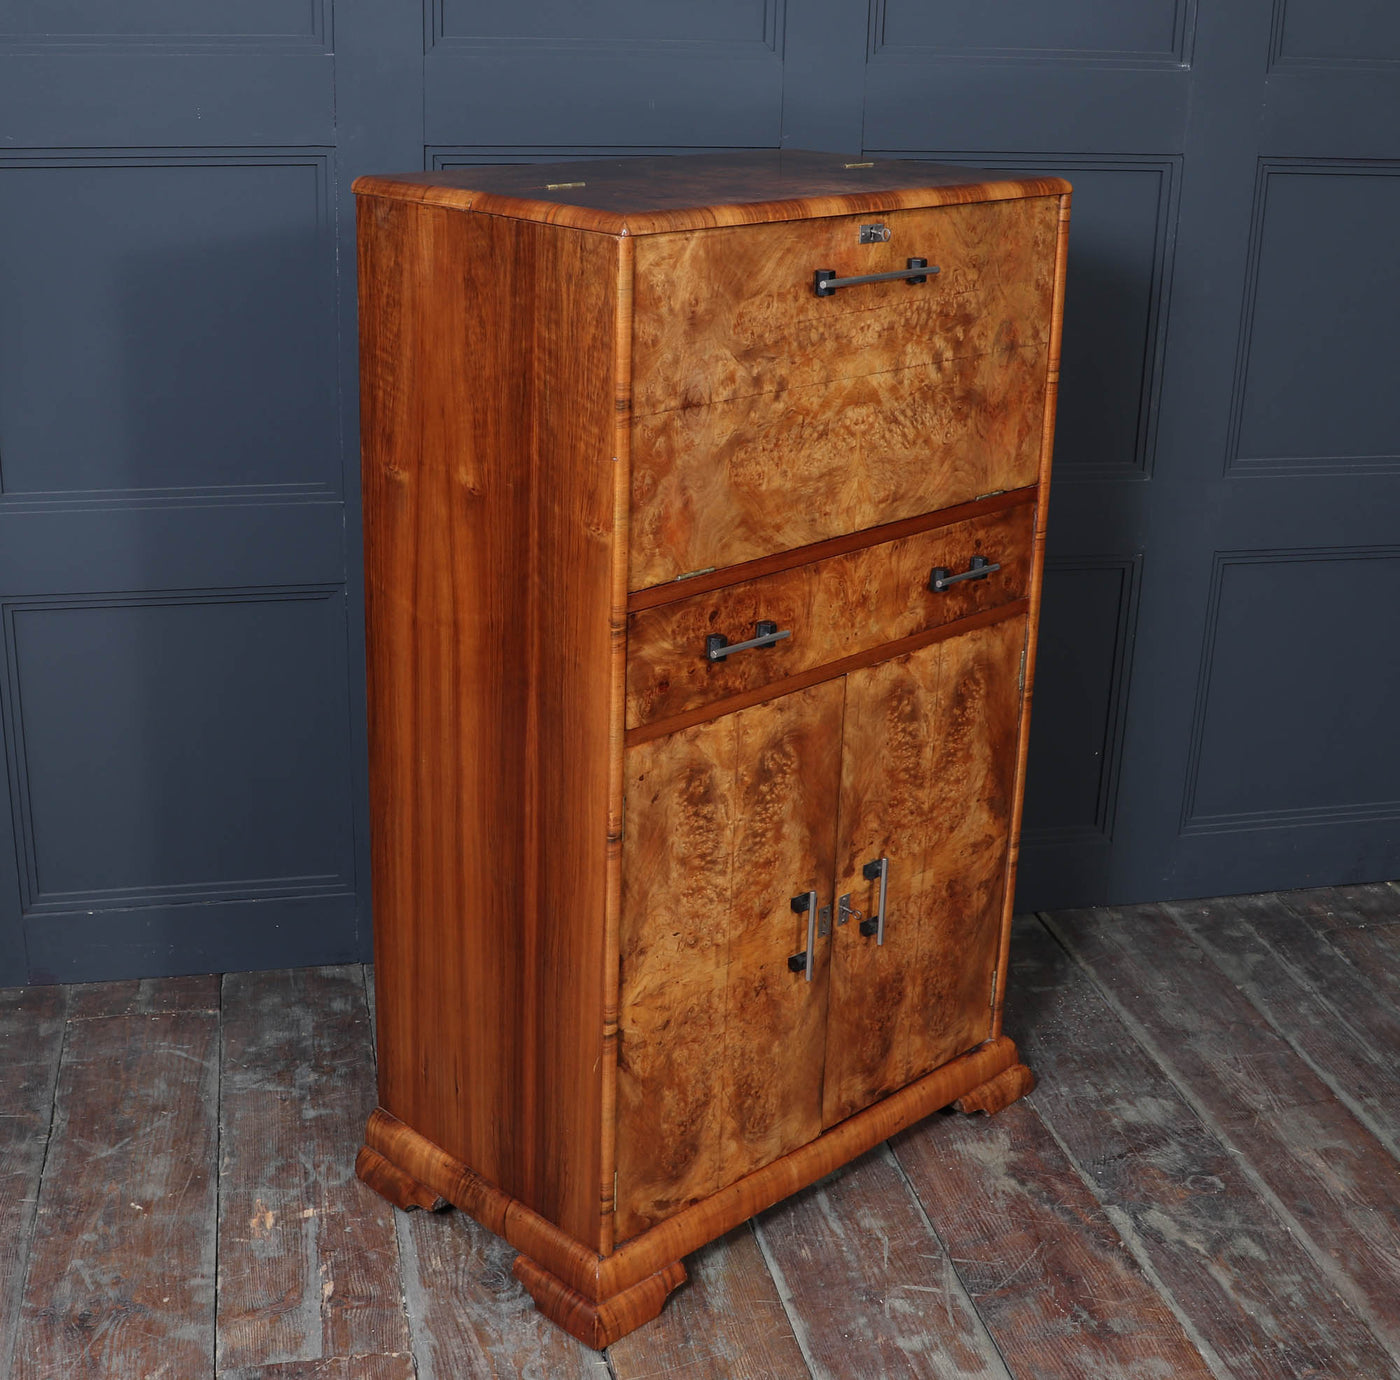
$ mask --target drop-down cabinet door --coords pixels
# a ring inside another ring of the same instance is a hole
[[[823,1126],[830,1126],[989,1038],[1010,837],[1025,619],[1013,617],[846,675],[834,914],[823,1092]]]
[[[617,1240],[624,1240],[816,1137],[821,1132],[821,1070],[826,1038],[826,937],[811,947],[811,975],[791,961],[808,949],[809,912],[793,910],[794,896],[826,908],[832,895],[843,685],[839,678],[631,747],[625,757],[626,838],[620,930],[620,989],[617,1106]]]

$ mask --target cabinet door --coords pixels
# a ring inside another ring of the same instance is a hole
[[[1020,695],[1018,680],[1026,623],[1012,619],[847,675],[835,894],[849,896],[851,905],[873,920],[878,910],[879,878],[866,875],[867,865],[887,860],[884,942],[861,932],[859,916],[834,926],[822,1124],[829,1126],[987,1039],[1006,879]]]
[[[818,942],[812,982],[789,968],[789,958],[805,948],[807,918],[792,911],[792,897],[815,890],[821,907],[831,899],[843,690],[838,679],[633,747],[627,751],[617,1101],[618,1241],[627,1238],[815,1137],[821,1129],[821,1068],[824,1050],[827,940]]]

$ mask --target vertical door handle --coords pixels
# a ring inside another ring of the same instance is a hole
[[[803,972],[807,982],[813,981],[814,960],[817,932],[818,913],[817,892],[812,890],[793,897],[790,904],[794,913],[807,915],[807,930],[806,949],[789,957],[788,962],[789,969],[794,973]]]
[[[870,881],[879,880],[878,905],[876,914],[862,921],[860,925],[860,933],[866,937],[876,936],[878,947],[884,943],[889,862],[888,857],[882,857],[876,860],[868,862],[862,868],[863,876]]]

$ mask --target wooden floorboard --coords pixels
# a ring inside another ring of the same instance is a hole
[[[1030,1064],[1045,1070],[1035,1104],[1056,1137],[1084,1173],[1113,1223],[1198,1342],[1227,1374],[1259,1380],[1298,1375],[1385,1376],[1397,1375],[1384,1348],[1229,1149],[1215,1127],[1200,1117],[1159,1061],[1160,1051],[1145,1047],[1108,1003],[1087,970],[1038,925],[1026,923],[1013,937],[1010,993],[1016,993],[1014,1031]],[[1136,1012],[1146,1018],[1151,999],[1141,998]]]
[[[615,1380],[643,1380],[663,1376],[671,1380],[806,1380],[810,1373],[776,1284],[765,1265],[751,1224],[745,1224],[686,1259],[689,1281],[674,1294],[655,1323],[622,1339],[607,1350]]]
[[[404,1292],[408,1307],[419,1380],[515,1380],[519,1377],[538,1377],[542,1380],[610,1380],[606,1360],[544,1319],[510,1272],[517,1251],[458,1211],[435,1214],[415,1211],[396,1215],[402,1263]]]
[[[1211,1372],[1173,1310],[1136,1263],[1089,1186],[1041,1120],[1031,1097],[990,1118],[946,1113],[915,1125],[891,1143],[972,1301],[1012,1374],[1037,1380],[1210,1380]]]
[[[866,1373],[936,1378],[949,1375],[1005,1380],[1009,1374],[934,1230],[888,1146],[882,1146],[760,1215],[754,1224],[766,1258],[787,1306],[813,1375],[823,1380],[846,1380],[857,1356]]]
[[[1392,1154],[1249,999],[1267,985],[1270,1011],[1292,1005],[1305,1047],[1322,1042],[1324,1057],[1342,1060],[1346,1029],[1320,1032],[1309,994],[1284,973],[1243,922],[1244,906],[1222,901],[1212,908],[1208,922],[1200,902],[1181,907],[1142,908],[1126,922],[1111,912],[1075,912],[1056,917],[1053,926],[1088,967],[1133,1030],[1274,1203],[1276,1212],[1393,1355],[1400,1358],[1400,1311],[1395,1308],[1400,1239],[1400,1180]],[[1195,927],[1189,931],[1176,922],[1176,911],[1190,911]],[[1237,987],[1235,975],[1252,966],[1255,978]],[[1209,932],[1210,940],[1197,947],[1192,938]],[[1223,971],[1214,959],[1230,958]]]
[[[790,1380],[959,1375],[1011,1380],[1291,1380],[1295,1377],[1400,1377],[1400,1085],[1400,888],[1382,884],[1021,919],[1013,946],[1007,1024],[1042,1080],[1036,1093],[993,1118],[939,1114],[687,1258],[690,1276],[655,1321],[597,1355],[542,1319],[509,1271],[516,1252],[460,1214],[396,1213],[352,1178],[365,1113],[374,1100],[372,971],[356,967],[0,991],[0,1376],[17,1380],[505,1380]]]
[[[59,987],[0,990],[0,1376],[14,1374],[14,1346],[43,1168],[48,1144],[70,990]]]
[[[69,1024],[58,1077],[52,1137],[43,1172],[11,1375],[17,1380],[205,1380],[213,1375],[218,1046],[216,1018],[208,1013],[179,1011],[75,1021]]]
[[[375,1075],[363,973],[359,966],[231,975],[224,979],[218,1300],[220,1374],[276,1363],[330,1361],[339,1358],[407,1354],[411,1348],[402,1303],[393,1209],[353,1177],[354,1156],[366,1118],[375,1105]]]

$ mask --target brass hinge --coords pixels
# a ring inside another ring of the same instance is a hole
[[[1023,646],[1020,658],[1020,662],[1018,674],[1018,694],[1023,694],[1025,687],[1026,655],[1026,648]]]
[[[991,978],[991,992],[989,1004],[994,1010],[995,1007],[997,994],[998,978],[999,975],[998,970],[994,969]]]

